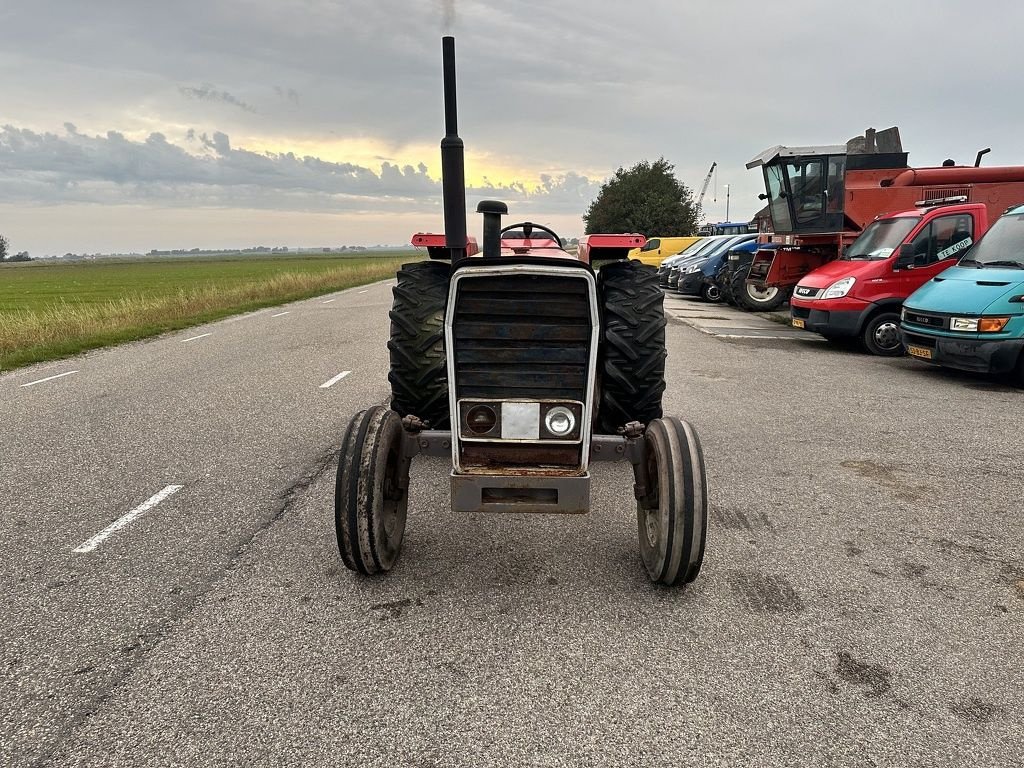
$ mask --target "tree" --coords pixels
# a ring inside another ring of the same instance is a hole
[[[652,163],[641,161],[627,171],[620,167],[612,178],[602,185],[597,197],[591,204],[583,218],[586,224],[585,233],[608,233],[635,232],[649,236],[685,236],[694,234],[698,226],[699,212],[690,189],[673,175],[674,166],[662,158]]]
[[[6,237],[0,234],[0,260],[6,260],[8,253],[9,243]]]

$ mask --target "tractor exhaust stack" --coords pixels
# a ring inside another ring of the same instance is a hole
[[[443,78],[445,113],[445,135],[441,142],[442,183],[444,216],[444,227],[446,242],[453,263],[465,257],[467,238],[465,178],[464,173],[464,144],[457,132],[457,113],[455,59],[455,41],[453,36],[444,36],[442,40],[443,60]]]

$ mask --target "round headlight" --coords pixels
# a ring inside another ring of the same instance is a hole
[[[468,428],[473,432],[477,434],[488,434],[494,427],[497,420],[495,410],[489,406],[485,405],[477,405],[470,409],[467,414],[466,419]]]
[[[547,412],[545,419],[545,427],[550,434],[560,437],[570,434],[575,427],[575,418],[571,410],[562,406],[556,406]]]

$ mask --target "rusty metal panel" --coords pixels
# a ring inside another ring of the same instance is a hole
[[[581,455],[581,447],[579,443],[562,444],[550,443],[540,444],[516,442],[512,443],[491,443],[465,442],[462,445],[462,466],[508,467],[527,466],[560,465],[563,469],[566,465],[579,466]]]
[[[532,513],[583,514],[589,512],[590,490],[590,474],[576,477],[513,476],[503,475],[464,475],[452,473],[451,488],[452,510],[458,512]]]

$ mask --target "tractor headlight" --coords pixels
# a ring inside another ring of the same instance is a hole
[[[497,414],[492,406],[480,404],[472,407],[466,415],[466,424],[471,431],[478,435],[485,435],[493,430],[497,421]]]
[[[822,299],[829,299],[845,297],[852,288],[856,281],[854,277],[850,276],[839,280],[830,285],[821,296]]]
[[[570,409],[562,406],[556,406],[547,412],[544,422],[546,430],[552,435],[558,437],[562,437],[571,434],[575,428],[576,422],[575,416]]]

